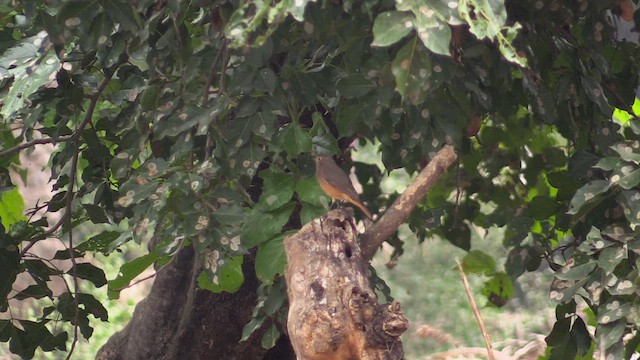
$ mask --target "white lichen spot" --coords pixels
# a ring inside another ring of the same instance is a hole
[[[458,6],[458,2],[456,1],[449,1],[447,4],[450,9],[456,9]]]
[[[265,200],[268,205],[271,205],[277,201],[278,197],[276,195],[272,194],[273,195],[269,195]]]
[[[238,251],[239,247],[238,244],[234,243],[232,243],[228,246],[232,249],[230,250],[237,251]]]
[[[602,317],[601,320],[602,323],[608,323],[610,321],[610,317],[607,315],[606,315]]]
[[[107,41],[108,40],[107,36],[103,35],[101,35],[98,39],[98,45],[104,45]]]
[[[401,149],[400,154],[401,158],[405,158],[408,153],[409,152],[405,149]]]
[[[402,114],[404,110],[403,109],[402,107],[397,107],[393,109],[392,108],[392,113],[398,115],[398,114]]]
[[[121,159],[127,159],[129,158],[129,154],[125,152],[121,152],[116,155],[116,158]]]
[[[421,133],[417,132],[413,133],[412,132],[411,137],[412,139],[416,139],[416,140],[420,138],[421,137]]]
[[[369,79],[373,78],[373,77],[377,76],[378,72],[377,70],[371,69],[373,70],[369,70],[366,74],[366,78]]]
[[[421,117],[425,118],[426,119],[428,118],[430,114],[429,110],[425,108],[421,112]]]
[[[220,243],[223,245],[228,245],[229,243],[229,239],[227,237],[223,236],[220,240]]]
[[[623,290],[634,287],[632,282],[628,280],[624,280],[618,284],[617,289],[622,291]]]
[[[410,28],[413,27],[413,22],[409,20],[407,21],[405,21],[404,25],[406,28]]]
[[[436,67],[435,65],[433,69],[434,71],[434,72],[438,73],[442,72],[442,67],[440,65],[436,65]]]
[[[603,128],[601,131],[603,135],[608,136],[610,132],[609,128]]]
[[[392,141],[393,140],[397,140],[400,139],[401,135],[398,133],[393,133],[391,136]]]
[[[534,5],[537,10],[541,10],[544,6],[544,2],[542,1],[536,1],[535,5]]]
[[[585,193],[584,196],[584,200],[587,201],[592,200],[590,199],[594,198],[594,194],[592,193]]]
[[[620,180],[620,176],[616,174],[617,175],[613,175],[611,178],[611,182],[614,183],[619,181]]]
[[[419,74],[420,78],[426,78],[428,74],[428,71],[426,69],[422,68],[419,70]]]
[[[148,180],[141,176],[142,175],[137,175],[135,179],[137,184],[140,185],[144,185],[148,183]]]
[[[248,168],[251,164],[251,161],[249,160],[244,160],[242,163],[242,167],[244,168]]]
[[[266,129],[267,130],[265,125],[261,125],[258,129],[258,131],[261,135],[262,134],[266,133]]]
[[[564,295],[561,293],[557,291],[554,290],[550,292],[550,298],[553,300],[559,301],[563,299]]]
[[[405,70],[405,71],[409,69],[411,63],[409,59],[404,59],[400,64],[401,69]]]
[[[599,240],[595,242],[594,245],[596,249],[601,249],[603,248],[605,244],[602,240]]]
[[[72,17],[65,20],[65,26],[69,28],[74,28],[81,24],[82,20],[78,17]]]
[[[314,31],[314,25],[310,22],[305,22],[304,25],[304,29],[307,34],[312,34]]]
[[[435,148],[439,145],[439,141],[437,139],[433,139],[431,143],[432,147]]]
[[[235,144],[236,147],[241,147],[243,143],[243,140],[242,139],[238,139]]]
[[[194,191],[198,188],[200,184],[199,185],[199,181],[192,181],[191,184],[191,189]]]
[[[155,163],[151,162],[152,163],[148,163],[146,167],[147,167],[148,173],[150,176],[154,176],[158,173],[157,166]]]
[[[179,113],[178,117],[181,121],[185,121],[188,117],[188,114],[184,113],[180,114]]]

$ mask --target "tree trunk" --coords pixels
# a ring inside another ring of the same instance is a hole
[[[283,336],[274,348],[267,351],[261,347],[261,340],[264,330],[258,330],[245,342],[239,343],[244,325],[251,320],[252,312],[257,300],[256,290],[259,284],[254,272],[253,255],[246,255],[243,267],[245,282],[237,292],[232,294],[227,293],[215,294],[206,290],[199,289],[196,282],[199,266],[192,248],[184,248],[176,255],[176,259],[158,274],[149,295],[137,305],[132,318],[123,330],[113,335],[100,350],[97,356],[98,360],[129,360],[178,359],[182,360],[215,359],[296,359],[287,338]],[[268,329],[271,323],[266,322],[262,329]]]
[[[285,273],[289,296],[288,333],[298,358],[302,360],[335,360],[404,359],[400,335],[408,328],[408,321],[402,314],[399,304],[379,304],[368,280],[368,259],[364,258],[358,242],[356,229],[351,215],[339,208],[305,225],[299,232],[286,238],[284,242],[288,263]]]

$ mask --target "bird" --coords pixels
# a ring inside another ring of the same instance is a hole
[[[316,177],[319,184],[323,191],[334,200],[342,200],[347,201],[359,208],[369,220],[373,219],[372,215],[360,199],[349,178],[345,172],[337,165],[331,156],[320,154],[315,157],[316,171]]]

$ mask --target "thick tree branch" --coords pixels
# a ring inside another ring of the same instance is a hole
[[[381,218],[368,229],[362,237],[362,249],[363,253],[366,258],[371,258],[379,246],[390,236],[397,231],[398,227],[405,221],[418,203],[422,200],[429,190],[449,167],[456,161],[457,156],[452,145],[445,145],[420,173],[413,183],[409,185],[403,193],[384,214]]]

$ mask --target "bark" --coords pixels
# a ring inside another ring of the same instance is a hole
[[[370,226],[362,237],[361,244],[363,252],[366,258],[371,258],[379,246],[397,231],[398,227],[405,221],[419,202],[423,200],[430,188],[434,186],[437,181],[458,158],[453,146],[449,145],[445,145],[423,169],[416,178],[395,201],[379,220]]]
[[[264,331],[257,331],[245,342],[239,343],[244,325],[251,320],[252,312],[257,300],[256,290],[259,284],[254,272],[254,265],[251,255],[246,255],[243,267],[245,282],[235,294],[224,293],[216,294],[198,288],[196,281],[199,269],[193,249],[185,248],[176,255],[176,259],[158,274],[150,293],[143,301],[138,304],[132,318],[125,328],[111,337],[98,353],[97,360],[128,360],[179,359],[183,360],[214,359],[295,359],[286,337],[269,351],[262,348],[260,340]],[[270,323],[262,327],[267,329]]]
[[[286,238],[284,242],[288,263],[285,275],[288,287],[289,310],[287,327],[292,344],[299,360],[404,359],[404,354],[399,336],[408,328],[408,322],[401,312],[399,304],[379,304],[375,294],[371,289],[368,277],[368,259],[364,257],[358,242],[357,233],[350,214],[344,210],[338,209],[307,224],[297,233]]]

